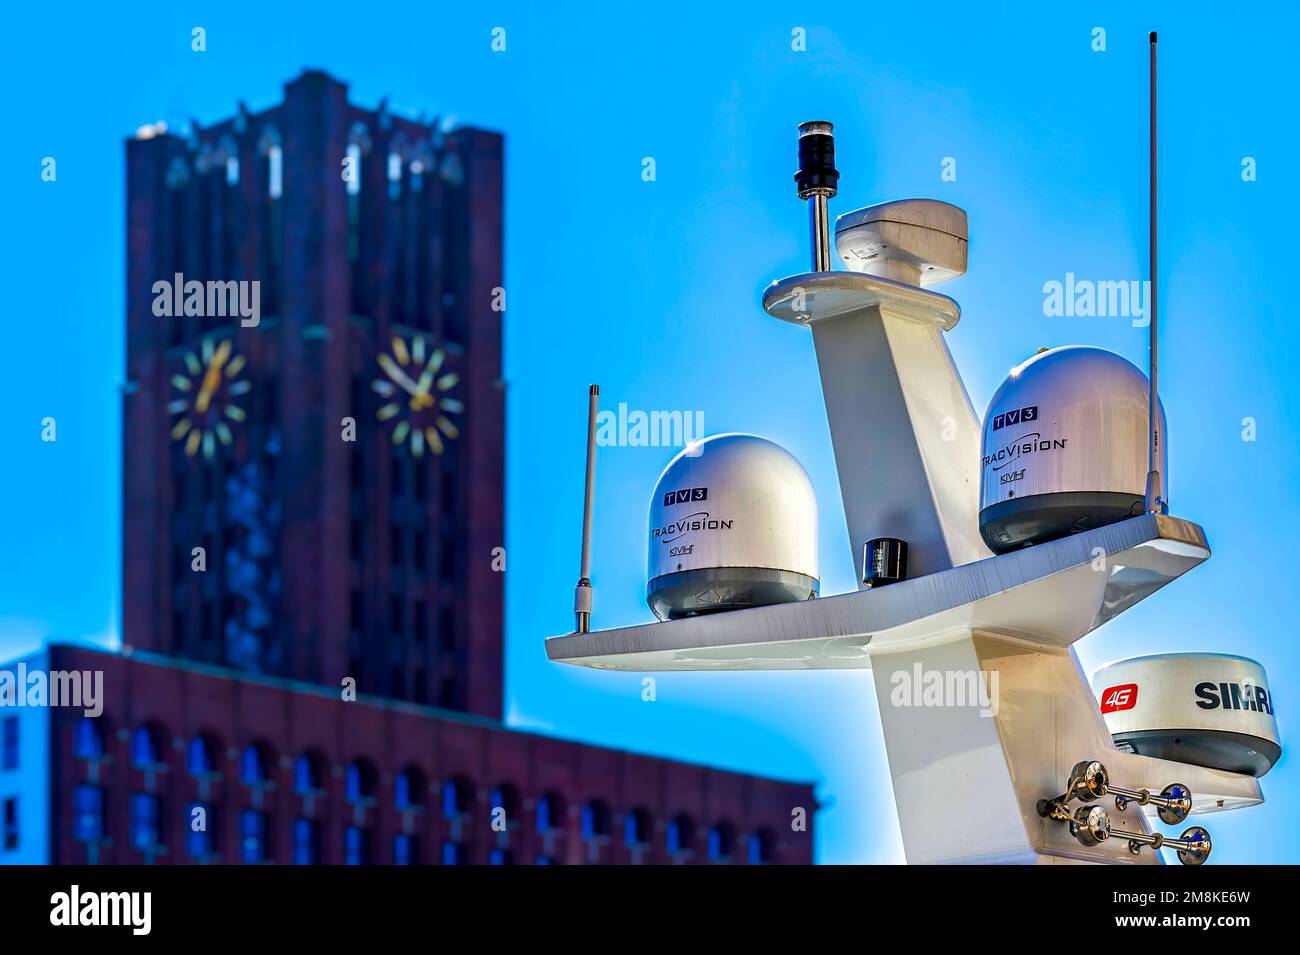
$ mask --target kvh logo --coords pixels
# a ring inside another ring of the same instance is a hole
[[[663,506],[667,507],[676,504],[692,502],[698,502],[707,500],[707,487],[699,487],[669,491],[664,494]]]
[[[1038,417],[1038,406],[1027,406],[1022,408],[995,415],[993,421],[993,430],[996,431],[1008,426],[1013,426],[1023,422],[1036,421]]]
[[[1138,685],[1133,683],[1109,687],[1101,695],[1100,713],[1104,714],[1131,709],[1136,705],[1138,693]]]

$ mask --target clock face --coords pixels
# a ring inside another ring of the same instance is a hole
[[[374,381],[372,387],[387,402],[377,411],[379,421],[397,420],[391,436],[395,447],[409,442],[411,453],[418,458],[427,449],[436,454],[444,453],[446,441],[459,437],[459,429],[451,417],[464,412],[463,403],[449,394],[459,380],[457,373],[444,370],[445,353],[441,348],[430,351],[424,338],[415,336],[409,344],[401,336],[394,336],[391,342],[391,353],[381,353],[376,360],[384,375]]]
[[[170,433],[174,441],[183,442],[187,456],[193,457],[201,452],[205,460],[214,459],[217,443],[227,447],[234,441],[229,422],[243,422],[248,415],[234,400],[251,390],[251,382],[239,377],[246,364],[244,356],[234,355],[232,343],[228,338],[215,345],[211,339],[204,339],[198,354],[188,351],[184,358],[184,370],[173,375],[170,381],[177,396],[168,405],[168,413],[178,416]]]

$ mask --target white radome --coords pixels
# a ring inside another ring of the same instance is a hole
[[[1264,775],[1280,757],[1281,749],[1274,704],[1263,667],[1253,660],[1235,655],[1212,653],[1166,653],[1123,660],[1102,666],[1093,674],[1092,687],[1107,726],[1118,746],[1143,755],[1256,776]]]
[[[1149,457],[1148,385],[1146,376],[1130,362],[1111,352],[1091,346],[1065,346],[1041,352],[1014,369],[992,398],[983,423],[981,456],[980,531],[985,543],[996,553],[1109,524],[1143,512]],[[1161,410],[1161,472],[1166,475],[1167,430]]]
[[[671,461],[657,482],[649,511],[647,578],[647,602],[659,618],[667,619],[816,597],[818,586],[816,499],[810,479],[798,460],[775,442],[750,434],[719,434],[690,445]]]

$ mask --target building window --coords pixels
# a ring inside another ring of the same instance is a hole
[[[185,642],[186,630],[186,615],[183,610],[179,609],[173,612],[172,619],[171,648],[173,652],[179,651]]]
[[[441,648],[445,651],[453,651],[456,645],[455,617],[452,608],[448,606],[442,606],[439,611],[439,641]]]
[[[665,849],[670,854],[677,854],[694,850],[694,824],[688,817],[679,815],[669,823],[666,832]]]
[[[4,799],[3,808],[3,847],[7,851],[18,849],[19,839],[18,802],[16,797]]]
[[[268,761],[267,753],[264,747],[256,742],[246,746],[241,754],[240,765],[240,779],[247,786],[262,786],[268,781]]]
[[[283,173],[283,153],[282,148],[277,142],[268,146],[267,153],[268,195],[271,200],[277,200],[282,197],[283,183],[282,179]]]
[[[440,541],[440,572],[442,580],[448,583],[455,583],[457,579],[456,571],[457,567],[458,542],[444,530],[444,535]]]
[[[395,525],[390,528],[390,555],[393,566],[399,568],[404,566],[405,560],[404,533],[400,526]],[[400,473],[400,469],[395,469],[394,473]]]
[[[389,182],[388,195],[391,200],[395,200],[401,197],[402,157],[396,152],[390,152],[387,161],[387,177]]]
[[[348,765],[345,774],[345,793],[347,801],[354,803],[359,803],[374,798],[375,782],[375,772],[372,766],[365,760],[357,760]]]
[[[458,709],[460,696],[458,681],[451,677],[445,677],[440,681],[439,690],[438,705],[450,709]]]
[[[453,469],[454,465],[453,455],[449,453],[441,456],[441,465],[442,469],[441,478],[440,496],[443,518],[449,522],[453,521],[457,513],[458,508],[459,476]]]
[[[216,758],[215,756],[216,748],[210,738],[203,735],[198,735],[191,739],[188,750],[187,763],[190,774],[197,777],[206,777],[215,773]]]
[[[489,795],[490,811],[492,815],[492,821],[495,822],[497,812],[501,813],[506,832],[511,831],[511,823],[516,817],[516,812],[518,804],[518,794],[516,789],[512,784],[504,783],[493,788]]]
[[[394,838],[393,859],[394,865],[419,865],[418,854],[418,839],[413,835],[405,833],[399,833]]]
[[[351,521],[349,539],[350,557],[354,560],[361,561],[364,556],[364,528],[360,521],[355,518]]]
[[[363,488],[365,479],[365,460],[360,451],[354,449],[350,456],[350,485],[353,490],[359,490]],[[353,398],[352,410],[358,419],[362,417],[361,412],[364,407],[364,400]]]
[[[3,726],[2,760],[0,758],[0,767],[4,770],[13,770],[19,767],[19,730],[18,717],[14,716],[4,717]]]
[[[651,827],[650,814],[644,809],[638,808],[628,811],[624,816],[624,845],[629,848],[642,848],[649,842]]]
[[[266,421],[275,421],[278,416],[278,379],[274,377],[268,377],[262,389],[261,394],[262,411],[260,417]],[[273,439],[278,444],[278,431],[272,431]]]
[[[359,633],[363,630],[364,616],[364,599],[362,593],[357,590],[352,590],[350,594],[349,608],[350,618],[350,626],[354,633]]]
[[[416,767],[407,767],[399,772],[395,781],[395,806],[400,810],[406,810],[423,806],[426,785],[423,774]]]
[[[428,622],[427,601],[418,598],[414,603],[413,610],[413,638],[417,645],[424,645],[428,632]]]
[[[131,796],[130,809],[130,840],[133,847],[140,851],[151,851],[159,842],[160,799],[157,795],[146,793],[136,793]]]
[[[462,778],[456,777],[444,781],[442,785],[442,809],[444,817],[448,819],[458,819],[468,813],[470,804],[471,788],[469,783]]]
[[[345,865],[367,865],[371,863],[370,846],[370,830],[364,827],[348,826],[345,832]]]
[[[350,265],[352,294],[351,299],[353,314],[362,314],[371,299],[368,293],[370,287],[361,251],[366,226],[370,224],[374,212],[361,202],[363,175],[366,171],[364,157],[370,153],[371,142],[368,130],[360,123],[354,123],[350,134],[346,153],[351,165],[351,178],[346,185],[347,215],[347,252]]]
[[[360,142],[350,142],[346,148],[346,155],[349,162],[349,177],[346,181],[346,192],[348,196],[355,196],[359,194],[361,189],[361,171],[362,149]]]
[[[771,835],[765,830],[759,830],[750,835],[747,842],[747,862],[751,865],[762,865],[770,862],[771,850]]]
[[[104,750],[104,739],[100,722],[96,719],[84,716],[78,721],[74,734],[74,753],[77,758],[91,760],[102,758]]]
[[[427,535],[422,531],[418,530],[414,532],[413,547],[413,561],[414,569],[419,572],[424,572],[427,568]]]
[[[315,794],[321,790],[321,761],[319,756],[313,753],[306,753],[299,756],[295,762],[294,771],[294,789],[297,794],[305,796]]]
[[[610,813],[607,804],[600,800],[591,800],[583,806],[581,820],[581,835],[584,840],[606,837],[609,833]]]
[[[551,793],[542,796],[537,802],[535,819],[537,832],[544,834],[557,830],[561,826],[562,812],[562,804],[559,796]]]
[[[75,787],[73,794],[74,827],[74,838],[81,842],[97,842],[102,838],[104,815],[104,790],[97,786],[83,784]]]
[[[416,501],[421,504],[425,503],[428,495],[429,477],[430,470],[427,458],[422,457],[416,460],[415,468],[414,487]]]
[[[265,862],[267,858],[267,842],[268,818],[265,813],[251,809],[245,809],[240,816],[241,859],[244,864],[255,864]]]
[[[189,803],[186,815],[187,834],[186,839],[187,854],[194,860],[204,861],[213,855],[215,843],[213,828],[217,815],[210,805],[200,802]]]
[[[314,865],[320,863],[320,828],[317,819],[299,818],[294,821],[293,835],[294,839],[293,854],[293,864],[298,865]]]
[[[169,189],[177,190],[182,188],[189,182],[190,176],[189,168],[184,159],[180,157],[172,158],[167,171],[166,183]]]
[[[717,824],[710,828],[708,835],[708,858],[715,863],[729,860],[732,854],[734,841],[734,828],[728,823],[724,822]]]
[[[144,769],[156,769],[161,763],[161,745],[160,734],[155,728],[146,726],[137,728],[132,737],[131,748],[131,762],[137,767]]]
[[[465,865],[467,857],[466,846],[462,843],[448,840],[443,843],[441,856],[443,865]]]
[[[513,865],[513,856],[510,850],[504,848],[496,847],[489,852],[489,865],[500,866]]]
[[[214,635],[212,601],[205,600],[200,603],[199,611],[200,615],[199,637],[202,644],[209,645],[213,642]]]

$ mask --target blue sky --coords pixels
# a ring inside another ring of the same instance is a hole
[[[1289,101],[1296,9],[1238,18],[1204,2],[1138,15],[1131,4],[1097,4],[1077,14],[1030,5],[916,14],[899,5],[793,14],[797,4],[749,3],[734,14],[669,3],[590,13],[575,5],[219,4],[45,5],[9,10],[0,44],[6,139],[0,260],[6,264],[0,430],[7,462],[0,480],[0,658],[52,639],[117,639],[124,277],[123,140],[142,122],[224,119],[241,99],[260,110],[304,67],[320,67],[351,84],[352,99],[499,129],[507,135],[508,713],[518,726],[820,784],[819,858],[826,862],[901,860],[869,673],[660,674],[655,703],[642,702],[639,675],[589,672],[546,663],[541,640],[569,627],[580,513],[586,384],[598,380],[606,407],[702,411],[707,432],[757,431],[788,447],[811,473],[821,504],[823,593],[852,589],[853,570],[810,338],[762,314],[758,298],[768,281],[807,268],[805,209],[793,198],[794,127],[812,117],[835,122],[842,189],[832,212],[903,196],[931,196],[960,204],[970,214],[970,273],[942,288],[964,307],[949,344],[980,412],[1007,370],[1041,346],[1096,343],[1145,364],[1145,332],[1123,319],[1043,317],[1043,283],[1064,278],[1143,279],[1146,268],[1146,31],[1161,34],[1161,183],[1162,395],[1168,414],[1172,511],[1205,526],[1215,554],[1206,565],[1079,644],[1085,666],[1141,652],[1196,648],[1246,654],[1268,667],[1285,732],[1300,660],[1290,629],[1300,610],[1290,551],[1300,473],[1292,379],[1300,351],[1284,316],[1298,139]],[[594,550],[598,626],[647,620],[643,599],[645,504],[671,449],[606,448],[600,457]],[[1297,861],[1300,821],[1285,805],[1300,796],[1295,762],[1287,755],[1264,782],[1265,806],[1211,818],[1217,861]],[[191,27],[206,28],[208,52],[190,52]],[[40,420],[57,418],[58,442],[40,442]],[[58,182],[40,182],[43,156],[57,159]],[[490,30],[506,27],[507,52],[490,51]],[[792,28],[806,28],[807,52],[791,51]],[[1259,180],[1242,182],[1241,162],[1255,157]],[[943,158],[956,159],[957,181],[940,181]],[[1091,50],[1093,27],[1107,30],[1106,52]],[[1242,441],[1242,418],[1257,420],[1257,441]],[[641,180],[643,157],[655,158],[657,181]]]

